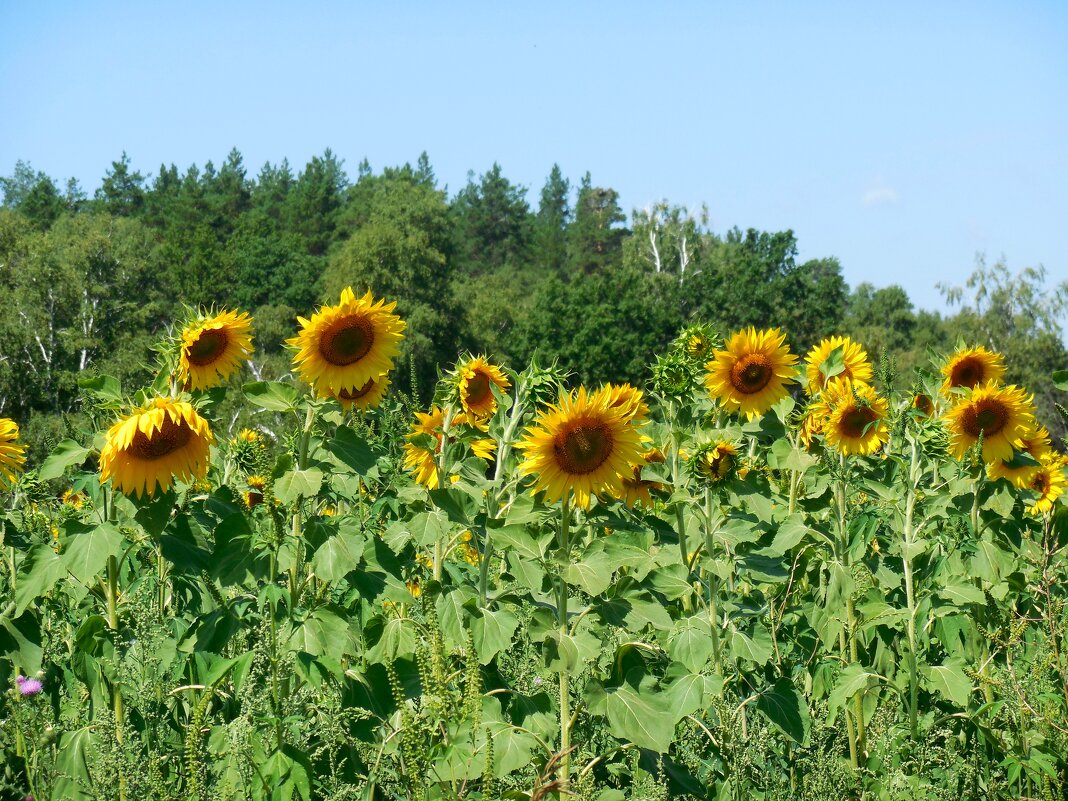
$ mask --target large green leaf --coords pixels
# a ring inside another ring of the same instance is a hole
[[[20,566],[15,594],[16,606],[14,613],[16,617],[20,616],[36,599],[46,594],[67,572],[62,560],[49,545],[38,543],[31,548]]]
[[[878,675],[867,670],[861,665],[853,663],[849,665],[841,671],[834,687],[828,697],[828,717],[833,720],[836,713],[856,694],[863,691],[872,683],[879,679]]]
[[[82,464],[89,455],[91,450],[70,439],[66,439],[57,444],[53,451],[44,461],[38,471],[38,476],[41,480],[46,481],[61,477],[69,467]]]
[[[74,522],[65,525],[67,535],[64,539],[64,548],[61,554],[63,565],[76,579],[83,583],[89,583],[101,573],[110,556],[120,554],[124,540],[118,529],[112,523],[104,523],[93,527]]]
[[[695,673],[704,670],[713,654],[714,650],[710,624],[706,617],[694,617],[680,619],[668,637],[667,650],[671,657]]]
[[[317,549],[312,560],[312,566],[316,576],[326,581],[338,581],[359,565],[362,555],[366,539],[362,534],[351,532],[343,532],[329,538]]]
[[[304,470],[291,470],[282,475],[274,485],[274,493],[285,506],[300,498],[314,497],[319,493],[324,477],[322,471],[317,468],[309,468]]]
[[[295,625],[288,641],[288,647],[294,651],[302,651],[315,656],[326,656],[336,661],[340,661],[343,655],[353,650],[348,624],[344,618],[342,610],[325,607],[318,607]]]
[[[377,463],[377,456],[366,441],[358,435],[352,429],[345,426],[340,426],[332,437],[326,441],[326,449],[343,464],[349,467],[360,475],[367,475]]]
[[[262,409],[278,412],[285,412],[295,409],[299,396],[296,388],[292,385],[279,382],[255,382],[244,385],[242,390],[245,397],[255,405]]]
[[[667,753],[674,738],[675,718],[672,709],[672,696],[666,693],[655,692],[649,686],[650,682],[645,679],[637,688],[627,681],[617,687],[607,688],[597,682],[591,682],[584,693],[592,713],[605,715],[609,724],[609,730],[613,736],[659,753]]]
[[[506,610],[483,610],[481,616],[475,619],[472,625],[472,630],[475,648],[479,656],[480,663],[486,665],[499,653],[507,650],[511,646],[512,638],[519,623],[518,617]]]
[[[966,708],[975,686],[963,670],[963,660],[950,660],[939,666],[921,665],[919,669],[928,689],[935,691],[962,707]]]
[[[731,652],[734,657],[752,662],[758,665],[766,664],[771,658],[773,653],[773,645],[770,634],[766,628],[758,625],[754,627],[751,635],[735,629],[731,635]]]
[[[779,728],[798,743],[803,745],[808,735],[811,723],[808,708],[801,694],[789,679],[780,676],[773,686],[764,690],[757,695],[755,703],[757,709]]]

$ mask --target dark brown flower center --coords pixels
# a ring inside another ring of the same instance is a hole
[[[950,373],[950,386],[955,387],[965,387],[972,388],[984,380],[985,372],[985,363],[976,357],[965,357],[954,365]]]
[[[933,403],[930,397],[922,393],[916,395],[913,402],[913,407],[924,415],[929,416],[933,413]]]
[[[841,417],[840,430],[845,436],[854,439],[858,439],[864,436],[865,431],[868,425],[877,419],[875,412],[871,408],[853,407]]]
[[[476,371],[472,377],[467,380],[467,388],[466,401],[469,406],[476,406],[480,404],[491,394],[489,377],[484,372]]]
[[[581,475],[590,473],[598,469],[611,455],[614,443],[612,434],[608,426],[599,423],[583,422],[557,435],[554,440],[553,447],[558,464],[564,472],[573,475]]]
[[[773,373],[769,358],[761,353],[751,353],[740,358],[732,367],[730,373],[730,382],[733,388],[742,394],[754,394],[765,388],[771,380]]]
[[[172,421],[170,417],[166,417],[162,425],[158,430],[153,430],[148,436],[139,430],[135,433],[128,450],[142,461],[154,461],[164,457],[184,447],[192,439],[193,431],[184,421],[177,424]]]
[[[1003,429],[1008,421],[1008,411],[1002,402],[994,398],[987,398],[970,405],[965,409],[961,419],[962,430],[971,437],[978,438],[981,434],[986,438],[996,435]]]
[[[191,364],[198,367],[210,365],[216,361],[225,351],[230,338],[225,330],[211,329],[202,332],[195,342],[188,347],[186,357]]]
[[[347,366],[359,361],[370,351],[374,343],[374,330],[370,320],[363,316],[354,315],[339,319],[327,328],[320,338],[319,351],[324,360],[335,366]]]
[[[341,389],[338,393],[338,397],[343,400],[349,401],[358,400],[368,394],[375,387],[375,382],[373,379],[368,381],[358,390]]]
[[[1049,478],[1045,473],[1041,471],[1037,473],[1030,486],[1034,490],[1044,497],[1050,488],[1050,482]]]

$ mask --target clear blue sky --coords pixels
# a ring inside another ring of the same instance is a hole
[[[455,193],[471,168],[481,173],[498,160],[510,180],[529,187],[532,203],[554,161],[574,183],[588,169],[596,183],[617,188],[625,211],[663,199],[694,206],[707,202],[717,233],[733,226],[796,230],[802,257],[837,256],[850,283],[902,284],[921,308],[941,306],[935,282],[962,283],[980,250],[992,261],[1004,254],[1013,269],[1043,263],[1054,280],[1068,279],[1068,2],[744,2],[464,3],[300,3],[246,2],[0,2],[0,174],[10,174],[19,158],[60,180],[76,176],[90,193],[123,149],[142,172],[155,173],[161,163],[218,163],[236,145],[253,176],[264,162],[287,158],[297,167],[328,146],[344,159],[351,175],[365,156],[375,169],[414,160],[426,149],[440,179]]]

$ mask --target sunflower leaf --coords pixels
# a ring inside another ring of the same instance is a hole
[[[46,458],[38,472],[39,480],[46,481],[61,477],[67,468],[82,464],[90,453],[90,449],[82,446],[70,439],[65,439],[57,445],[50,456]]]
[[[254,404],[267,411],[284,412],[295,410],[298,400],[298,393],[295,387],[279,382],[261,382],[248,383],[243,386],[242,390],[245,397]]]
[[[302,497],[315,497],[320,490],[324,477],[322,471],[316,468],[309,468],[305,470],[291,470],[284,474],[276,483],[274,489],[275,494],[283,504],[287,505]]]

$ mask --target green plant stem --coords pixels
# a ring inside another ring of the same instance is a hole
[[[119,630],[119,625],[117,605],[118,585],[118,564],[117,557],[113,554],[108,557],[107,568],[107,595],[106,599],[109,628],[117,634]],[[112,702],[115,725],[115,734],[116,744],[122,749],[123,742],[124,708],[121,688],[115,680],[111,685]],[[126,778],[120,767],[119,776],[119,801],[126,801]]]
[[[915,505],[920,474],[919,444],[914,435],[911,439],[911,453],[909,477],[903,531],[903,565],[908,613],[907,626],[907,633],[909,645],[909,709],[910,733],[914,742],[918,737],[918,652],[916,628],[917,607],[915,595],[912,560],[912,554],[915,534],[913,523]]]
[[[303,521],[303,510],[302,501],[298,500],[294,508],[292,522],[292,535],[294,540],[295,554],[289,573],[290,585],[291,608],[296,608],[299,598],[301,574],[302,570],[301,557],[302,551],[301,540]],[[301,432],[298,449],[297,470],[305,470],[307,465],[311,434],[315,419],[315,406],[309,402],[307,409],[304,426]]]
[[[284,744],[284,734],[282,720],[279,681],[277,639],[277,600],[273,593],[269,602],[269,612],[270,616],[269,635],[272,704],[275,720],[276,751],[280,752]],[[269,577],[271,586],[277,585],[278,575],[277,544],[271,550],[269,562]]]
[[[721,647],[719,635],[718,606],[719,580],[714,568],[709,575],[709,618],[713,645],[714,669],[717,674],[721,672]],[[706,544],[709,560],[714,562],[714,537],[712,529],[712,494],[709,487],[704,489],[706,537]]]
[[[845,457],[843,453],[840,457],[841,476],[836,494],[839,536],[839,559],[846,572],[850,567],[847,510],[847,498],[848,486]],[[859,663],[856,639],[854,602],[851,593],[846,602],[846,624],[840,637],[841,656],[846,665]],[[850,748],[851,760],[854,767],[859,767],[859,758],[864,746],[865,735],[863,720],[863,698],[861,692],[857,692],[852,698],[855,727],[850,726]],[[847,725],[849,720],[847,710]]]
[[[569,686],[569,672],[566,665],[562,665],[559,679],[560,701],[560,747],[561,757],[558,778],[564,791],[568,788],[570,770],[570,740],[571,720]],[[559,547],[562,559],[559,579],[558,624],[562,648],[563,638],[568,637],[568,592],[563,573],[569,556],[570,544],[569,540],[570,514],[569,497],[565,496],[561,504],[561,513],[559,535]]]

